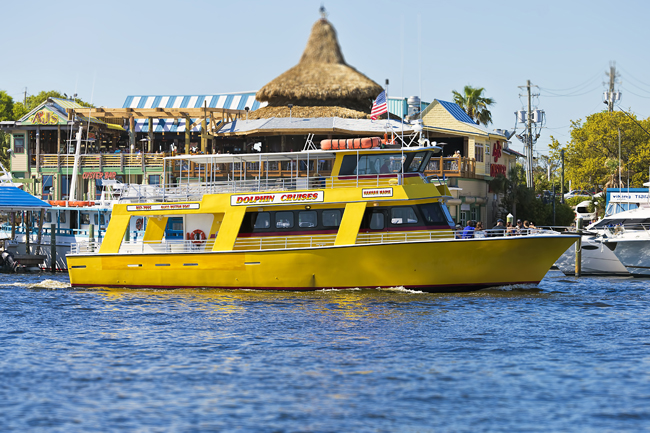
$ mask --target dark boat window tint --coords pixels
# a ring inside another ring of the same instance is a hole
[[[381,212],[376,212],[371,214],[370,225],[370,229],[375,230],[379,230],[384,229],[385,225],[385,221],[384,214]]]
[[[84,224],[90,224],[90,215],[86,213],[82,213],[81,216],[81,223]]]
[[[270,222],[270,212],[259,212],[257,213],[251,213],[251,221],[254,229],[266,229],[270,228],[271,223]]]
[[[62,211],[59,213],[60,217],[60,222],[62,223],[66,223],[66,212],[64,211]]]
[[[341,222],[341,210],[324,210],[322,213],[322,222],[324,227],[339,227]]]
[[[293,212],[284,211],[286,212],[277,212],[275,216],[276,218],[276,228],[282,228],[280,229],[289,228],[293,228],[294,224],[294,217]]]
[[[339,175],[367,175],[391,173],[400,173],[402,169],[401,162],[403,157],[407,165],[413,154],[391,153],[378,153],[371,155],[360,155],[358,165],[359,169],[357,174],[357,155],[346,155],[343,159]],[[418,152],[424,155],[427,152]]]
[[[317,211],[300,211],[298,215],[299,219],[299,227],[304,228],[317,227]]]
[[[395,207],[391,209],[391,224],[408,224],[417,223],[418,221],[416,214],[412,207],[408,206],[402,207]]]
[[[417,152],[411,161],[408,167],[407,172],[418,172],[423,165],[423,161],[425,163],[426,155],[431,152]]]
[[[437,224],[445,224],[448,222],[445,214],[439,203],[429,203],[427,204],[423,204],[419,206],[425,221],[425,223],[430,225]]]
[[[44,217],[44,221],[48,223],[51,223],[52,219],[52,213],[50,212],[45,212]]]

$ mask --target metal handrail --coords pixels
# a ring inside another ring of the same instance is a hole
[[[336,237],[335,233],[330,235],[306,235],[240,238],[235,243],[234,250],[297,249],[334,246]],[[365,233],[359,233],[356,240],[356,244],[380,244],[451,240],[474,241],[483,238],[463,238],[463,230],[431,230],[429,231],[397,232]],[[120,249],[120,254],[142,254],[146,253],[165,254],[188,253],[201,253],[213,251],[214,239],[200,241],[192,240],[164,240],[158,241],[136,241],[122,242]],[[88,242],[81,242],[72,244],[70,254],[81,254],[91,251],[97,251],[102,243],[98,239]],[[558,235],[556,231],[544,229],[535,229],[521,235],[498,234],[485,236],[489,238],[513,238],[523,236],[547,235],[551,234]]]

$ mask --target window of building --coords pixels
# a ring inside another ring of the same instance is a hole
[[[21,135],[15,135],[14,138],[14,152],[17,153],[21,153],[21,154],[25,152],[25,140],[24,135],[20,134]]]
[[[149,175],[149,184],[152,185],[159,185],[161,176],[159,175]]]
[[[309,228],[317,226],[317,211],[300,211],[298,215],[299,219],[299,227],[304,228]]]
[[[475,160],[478,162],[484,162],[484,147],[483,143],[475,143]]]
[[[276,212],[276,228],[286,229],[287,228],[294,228],[294,217],[293,212],[284,211],[286,212]]]
[[[43,175],[42,178],[42,197],[40,197],[44,200],[51,198],[53,193],[52,189],[53,185],[53,175]]]
[[[339,227],[341,222],[342,215],[341,210],[323,210],[322,215],[322,222],[324,227]]]

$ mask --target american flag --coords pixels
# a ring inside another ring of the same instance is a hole
[[[383,90],[378,96],[374,102],[371,112],[371,120],[377,120],[378,116],[388,111],[387,106],[386,96]]]

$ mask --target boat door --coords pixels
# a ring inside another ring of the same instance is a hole
[[[177,239],[182,240],[184,239],[183,222],[183,217],[169,217],[167,223],[165,231],[165,235],[166,239]]]

